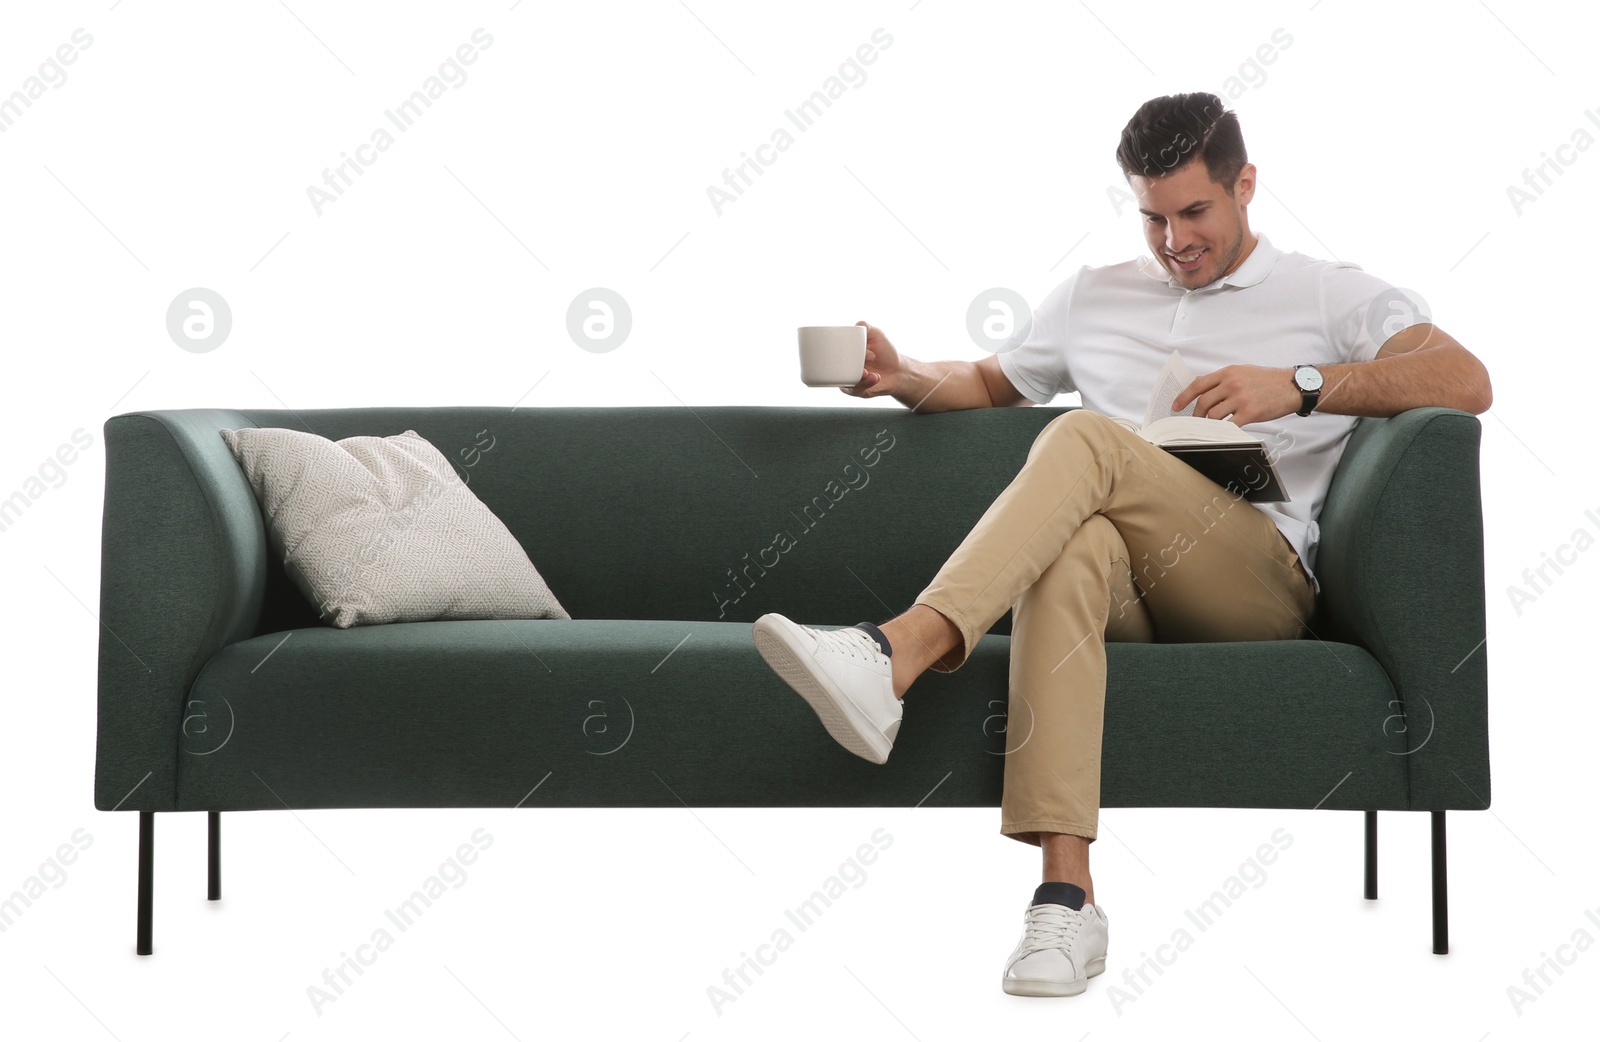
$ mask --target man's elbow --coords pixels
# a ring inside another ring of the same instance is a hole
[[[1467,393],[1463,395],[1459,408],[1475,415],[1484,413],[1491,407],[1493,396],[1491,380],[1486,366],[1475,356],[1463,349],[1469,364],[1461,379]]]
[[[982,361],[972,363],[976,386],[985,400],[988,407],[1001,408],[1035,404],[1017,389],[999,367],[997,356],[991,355]],[[980,407],[985,403],[980,400]]]

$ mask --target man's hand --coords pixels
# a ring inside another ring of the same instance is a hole
[[[868,328],[864,371],[861,378],[853,387],[840,388],[842,392],[857,397],[868,398],[884,395],[895,395],[901,388],[904,376],[901,357],[882,330],[862,320],[855,324]]]
[[[1293,384],[1293,368],[1274,368],[1237,364],[1198,377],[1171,403],[1174,410],[1181,411],[1192,401],[1196,402],[1194,415],[1216,419],[1230,419],[1238,426],[1275,419],[1298,411],[1302,402],[1301,392]]]

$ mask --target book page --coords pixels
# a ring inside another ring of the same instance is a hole
[[[1192,416],[1195,404],[1191,402],[1189,406],[1180,413],[1171,408],[1172,401],[1192,382],[1194,378],[1178,351],[1174,350],[1158,375],[1155,388],[1150,399],[1144,421],[1145,427],[1157,420],[1177,415]]]
[[[1231,421],[1211,419],[1189,415],[1175,415],[1158,419],[1139,432],[1146,440],[1163,447],[1181,445],[1247,445],[1262,444],[1264,440],[1244,430]]]

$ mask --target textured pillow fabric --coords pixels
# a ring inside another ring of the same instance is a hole
[[[389,437],[361,436],[335,442],[317,435],[281,428],[222,429],[220,433],[246,474],[264,513],[270,541],[292,581],[335,627],[439,619],[570,619],[509,530],[461,480],[445,457],[429,442],[411,430]]]

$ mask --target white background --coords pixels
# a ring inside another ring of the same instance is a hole
[[[6,677],[0,893],[18,887],[79,827],[93,838],[68,875],[0,936],[0,1018],[63,1038],[569,1037],[958,1039],[1036,1031],[1059,1037],[1565,1038],[1594,1033],[1600,950],[1589,948],[1535,1001],[1515,1010],[1506,990],[1581,929],[1600,941],[1592,772],[1597,718],[1592,648],[1600,552],[1585,552],[1519,614],[1505,591],[1581,529],[1600,535],[1592,439],[1578,428],[1592,410],[1596,151],[1576,151],[1556,182],[1518,213],[1506,190],[1574,134],[1600,99],[1590,53],[1597,26],[1555,3],[1006,3],[684,3],[180,4],[8,4],[0,28],[0,96],[16,89],[79,27],[94,37],[67,73],[0,135],[5,436],[0,443],[0,496],[10,496],[80,427],[94,444],[0,539]],[[1109,971],[1073,1000],[1005,997],[998,979],[1038,873],[1037,852],[998,835],[998,811],[328,811],[225,816],[225,901],[204,901],[204,815],[159,818],[154,958],[133,955],[136,817],[92,809],[102,422],[115,412],[162,408],[423,405],[894,405],[800,386],[793,327],[869,319],[917,358],[982,357],[966,334],[966,307],[983,288],[1006,285],[1035,303],[1078,264],[1125,261],[1143,248],[1136,212],[1114,207],[1116,135],[1138,104],[1156,94],[1225,88],[1277,28],[1293,38],[1232,97],[1262,186],[1249,217],[1278,247],[1347,260],[1422,295],[1438,323],[1487,362],[1496,404],[1483,418],[1493,809],[1451,815],[1451,955],[1430,955],[1426,815],[1383,814],[1380,901],[1362,901],[1359,813],[1107,809],[1094,851],[1097,891],[1112,920]],[[495,837],[468,877],[319,1016],[306,991],[479,826]],[[894,838],[866,878],[720,1015],[707,991],[880,826]],[[494,37],[468,73],[319,217],[305,193],[480,26]],[[894,38],[855,86],[719,217],[705,194],[880,27]],[[1116,1006],[1111,988],[1252,854],[1280,826],[1294,842],[1253,889],[1133,1002]],[[616,289],[633,309],[632,335],[610,354],[579,350],[565,330],[568,304],[591,285]],[[222,293],[234,313],[230,337],[209,354],[179,350],[165,329],[168,303],[195,285]]]

